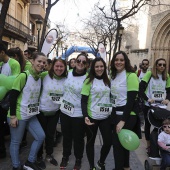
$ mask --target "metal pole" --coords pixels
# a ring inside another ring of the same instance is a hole
[[[38,47],[37,48],[39,53],[39,44],[40,46],[39,42],[40,44],[39,39],[40,30],[38,30]]]
[[[119,46],[118,50],[120,51],[121,46],[122,34],[120,34],[119,37]]]

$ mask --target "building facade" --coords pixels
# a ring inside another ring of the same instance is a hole
[[[34,52],[37,48],[37,35],[36,20],[43,20],[45,16],[46,0],[11,0],[6,18],[5,23],[2,41],[10,48],[19,47],[23,50],[29,49]]]
[[[131,24],[137,29],[132,30],[126,29],[126,31],[124,35],[124,40],[125,44],[121,48],[126,51],[128,54],[131,61],[132,66],[136,64],[138,66],[141,61],[145,58],[149,59],[150,61],[150,66],[151,68],[156,59],[161,57],[166,59],[169,66],[170,64],[170,32],[169,34],[170,26],[170,0],[160,0],[161,4],[168,4],[166,5],[146,6],[141,9],[136,15],[135,19],[131,20]],[[132,4],[130,0],[120,0],[124,6],[128,4]],[[159,1],[151,1],[155,3]],[[130,38],[128,38],[127,34],[128,34]]]

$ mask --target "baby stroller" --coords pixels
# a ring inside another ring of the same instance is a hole
[[[159,103],[155,104],[152,104],[148,112],[148,119],[150,123],[154,127],[151,133],[150,140],[151,145],[150,149],[150,153],[148,158],[144,163],[145,170],[153,170],[154,167],[159,167],[161,163],[160,149],[157,143],[158,135],[161,132],[162,128],[162,123],[164,119],[170,118],[170,111],[166,110],[166,106]]]

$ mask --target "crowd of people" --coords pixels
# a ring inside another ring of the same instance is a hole
[[[10,131],[10,154],[12,162],[13,170],[29,169],[38,170],[46,168],[46,161],[57,167],[58,163],[53,154],[54,140],[56,132],[57,122],[60,120],[63,138],[62,143],[63,151],[60,165],[60,169],[66,169],[72,149],[74,149],[75,163],[73,170],[80,170],[85,146],[90,170],[97,170],[95,169],[105,170],[105,161],[112,146],[113,148],[113,156],[115,161],[114,170],[130,170],[130,151],[124,148],[119,141],[118,135],[122,129],[127,129],[135,132],[141,139],[141,124],[144,124],[144,131],[145,135],[147,152],[149,153],[150,147],[150,123],[147,118],[147,114],[151,104],[158,101],[165,105],[169,104],[170,96],[170,78],[167,69],[166,60],[162,58],[156,60],[150,72],[149,69],[149,60],[143,59],[139,71],[132,67],[129,59],[127,55],[124,51],[119,51],[113,55],[110,65],[110,71],[107,70],[106,62],[99,56],[90,62],[86,53],[82,51],[76,58],[69,60],[69,69],[65,60],[59,59],[49,60],[42,52],[36,52],[32,53],[28,50],[23,51],[19,48],[12,48],[7,50],[4,44],[0,43],[0,73],[7,76],[16,75],[10,94],[10,109],[5,111],[0,104],[0,159],[6,158],[6,151],[4,137],[5,122],[8,122]],[[27,130],[34,137],[27,160],[24,165],[21,165],[19,157],[20,146],[25,142],[26,144]],[[99,128],[103,142],[100,153],[100,159],[95,164],[95,140]],[[138,106],[136,103],[139,94],[145,102],[145,105],[142,116],[136,111]],[[161,137],[159,137],[159,145],[163,147]],[[166,167],[165,160],[161,165]],[[165,128],[169,128],[169,121]],[[44,159],[43,155],[44,151],[46,155]],[[168,122],[164,122],[164,125]]]

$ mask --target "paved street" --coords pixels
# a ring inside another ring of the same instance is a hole
[[[133,170],[144,170],[144,162],[147,158],[147,156],[145,152],[145,146],[144,139],[142,139],[141,142],[140,146],[135,152],[131,152],[130,162],[131,168]],[[0,170],[8,170],[12,169],[11,162],[9,154],[9,150],[7,150],[7,154],[8,154],[6,159],[0,160]],[[27,138],[28,140],[28,147],[23,149],[21,152],[20,156],[21,158],[21,162],[24,163],[24,162],[27,158],[31,142],[32,142],[32,137],[29,133]],[[97,162],[99,158],[101,145],[102,145],[102,139],[100,134],[99,132],[96,139],[95,148],[96,155],[95,160],[95,162]],[[113,153],[112,155],[113,150],[111,149],[106,161],[106,170],[111,170],[114,168],[114,164]],[[60,142],[54,149],[54,156],[57,160],[60,163],[62,156],[62,145]],[[85,152],[84,151],[84,156],[82,162],[82,170],[88,170],[89,168],[89,166]],[[72,170],[74,165],[74,158],[73,153],[70,158],[69,163],[67,170]],[[47,163],[47,170],[59,170],[59,166],[55,167]],[[6,147],[9,148],[9,142],[10,138],[8,137],[7,136],[6,143]]]

